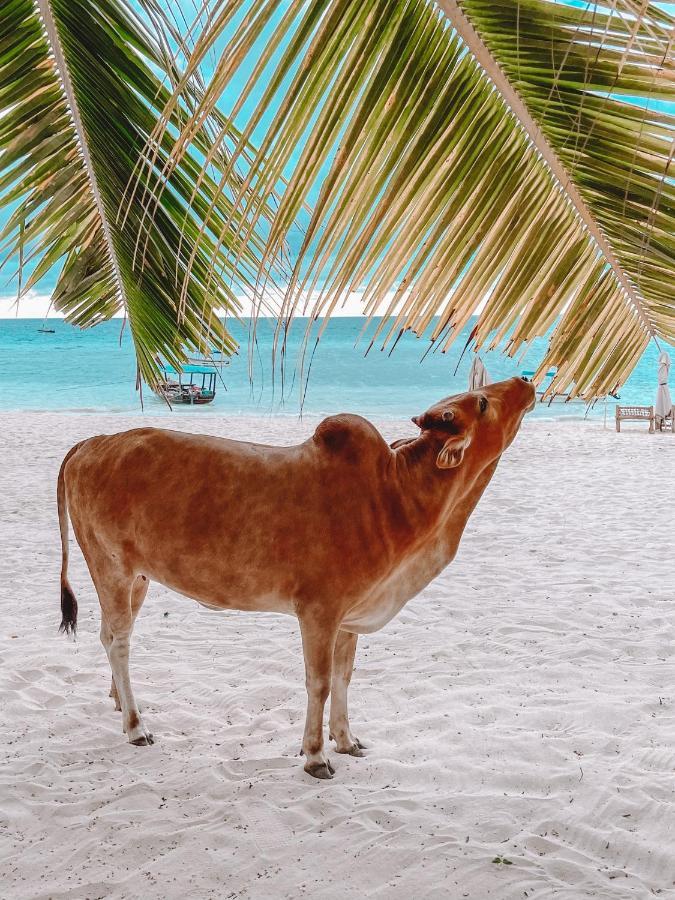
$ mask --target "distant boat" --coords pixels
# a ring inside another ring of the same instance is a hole
[[[171,403],[181,403],[193,405],[203,405],[213,401],[216,393],[216,372],[214,366],[194,365],[188,364],[183,367],[181,373],[168,364],[162,364],[164,378],[158,386],[156,393]]]
[[[548,385],[540,385],[539,389],[535,390],[539,402],[550,404],[554,402],[573,403],[584,403],[583,399],[578,397],[571,398],[570,392],[557,392],[546,396]],[[531,379],[535,376],[535,370],[523,370],[520,374]],[[557,371],[553,369],[548,371],[544,377],[546,379],[553,379]]]
[[[49,328],[43,326],[39,328],[36,330],[40,333],[55,333],[55,329]]]
[[[189,365],[209,368],[220,369],[229,364],[230,360],[222,351],[217,351],[213,350],[209,355],[204,354],[187,357],[186,362]]]

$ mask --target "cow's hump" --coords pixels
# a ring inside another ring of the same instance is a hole
[[[370,460],[374,461],[382,454],[383,450],[388,450],[386,443],[375,427],[367,420],[360,416],[352,414],[341,414],[325,418],[315,430],[314,439],[319,448],[325,452],[342,458],[347,462],[354,464]]]

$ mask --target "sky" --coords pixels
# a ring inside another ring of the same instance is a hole
[[[55,318],[63,318],[62,314],[50,309],[50,294],[32,290],[22,300],[17,310],[15,295],[4,294],[0,289],[0,319],[7,318],[32,319]],[[336,310],[333,315],[338,317],[345,316],[357,316],[362,314],[361,295],[354,293],[348,297],[344,306]],[[243,301],[243,316],[248,317],[251,311],[250,305]],[[481,311],[485,304],[483,303],[476,312]],[[114,318],[122,318],[124,313],[121,313]]]

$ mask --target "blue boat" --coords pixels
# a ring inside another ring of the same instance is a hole
[[[194,405],[203,405],[213,401],[216,394],[216,371],[214,366],[186,364],[180,372],[168,364],[162,362],[162,368],[165,376],[159,387],[157,393],[171,404],[180,403]]]

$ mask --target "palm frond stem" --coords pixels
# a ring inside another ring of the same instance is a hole
[[[435,0],[439,6],[511,110],[520,125],[558,182],[613,272],[625,293],[627,302],[636,310],[651,337],[655,337],[654,325],[635,287],[620,264],[598,223],[551,145],[514,87],[456,0]]]
[[[111,232],[96,175],[89,151],[87,138],[80,114],[76,96],[73,86],[49,0],[36,0],[42,22],[47,35],[53,56],[53,61],[64,92],[68,100],[72,123],[75,130],[79,149],[89,180],[89,187],[101,220],[101,226],[108,249],[109,260],[114,273],[121,301],[126,304],[123,280],[119,268]]]

